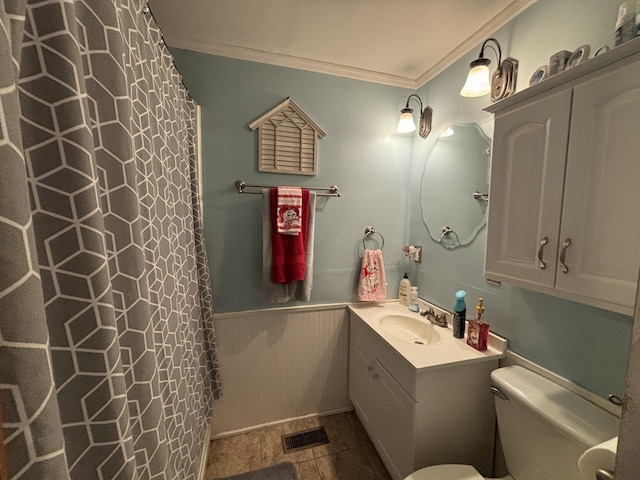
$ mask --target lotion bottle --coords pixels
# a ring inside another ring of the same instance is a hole
[[[401,305],[408,306],[410,305],[410,295],[411,283],[408,277],[408,273],[404,273],[404,276],[400,282],[399,291],[399,300]]]
[[[468,322],[467,344],[478,350],[483,351],[487,349],[489,328],[489,324],[483,321],[482,318],[484,311],[483,302],[483,298],[479,298],[476,308],[476,318]]]

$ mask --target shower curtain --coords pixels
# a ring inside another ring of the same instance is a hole
[[[9,478],[34,480],[149,479],[195,480],[215,397],[220,395],[210,289],[197,192],[196,105],[188,95],[145,2],[138,0],[4,0],[0,9],[0,410]]]

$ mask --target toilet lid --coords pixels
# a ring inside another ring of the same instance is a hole
[[[417,471],[409,475],[405,480],[484,480],[483,476],[479,474],[477,470],[471,466],[467,465],[448,464],[446,465],[437,465],[424,468]]]

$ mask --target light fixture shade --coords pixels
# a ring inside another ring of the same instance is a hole
[[[399,133],[410,133],[416,131],[416,126],[414,122],[413,115],[413,110],[409,108],[405,108],[401,110],[400,117],[396,131]]]
[[[466,81],[460,93],[461,96],[468,97],[476,97],[488,94],[491,90],[490,74],[488,65],[485,64],[481,65],[477,65],[471,68]]]

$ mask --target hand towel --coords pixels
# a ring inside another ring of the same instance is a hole
[[[578,462],[580,471],[584,478],[595,478],[596,471],[600,469],[611,471],[615,471],[615,464],[617,451],[618,437],[613,438],[586,450],[580,458]]]
[[[306,302],[310,300],[313,278],[313,260],[315,221],[316,194],[309,191],[307,222],[307,239],[305,257],[305,275],[303,281],[295,281],[288,284],[276,283],[272,281],[273,252],[272,243],[273,236],[272,229],[271,202],[271,193],[269,189],[263,189],[263,206],[262,210],[263,230],[263,284],[267,301],[271,303],[280,303],[297,300]]]
[[[365,249],[362,258],[362,264],[358,286],[358,298],[362,301],[382,301],[386,300],[386,280],[382,252],[380,249],[375,250]]]
[[[279,204],[278,204],[277,189],[273,188],[270,193],[271,197],[272,233],[272,253],[273,257],[272,276],[273,283],[283,283],[288,284],[294,281],[304,280],[305,275],[305,268],[306,248],[308,225],[308,221],[303,221],[301,227],[301,234],[296,236],[279,233],[277,229]],[[301,209],[305,219],[307,218],[309,193],[307,189],[302,192],[302,204]]]
[[[303,193],[301,187],[289,187],[279,186],[277,189],[277,232],[283,234],[297,236],[302,232],[303,218]]]

